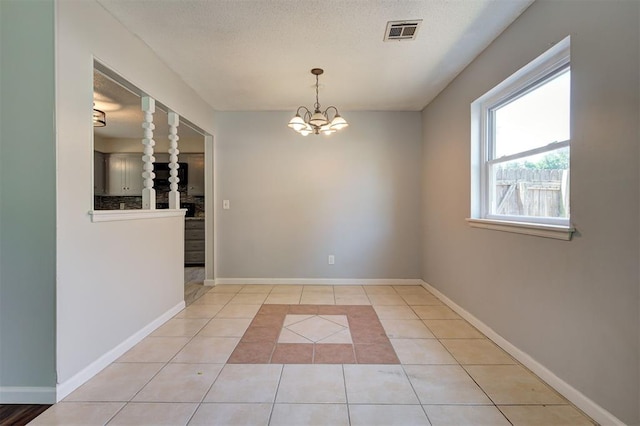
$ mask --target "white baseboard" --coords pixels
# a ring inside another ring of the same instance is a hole
[[[278,284],[317,285],[423,285],[422,279],[349,279],[317,278],[215,278],[215,285],[236,284],[249,284],[253,285],[257,284],[274,285]]]
[[[214,279],[205,279],[204,282],[204,286],[215,286],[216,284],[216,280]]]
[[[0,387],[0,404],[52,404],[56,402],[56,389],[54,386],[50,387],[12,387]]]
[[[601,425],[624,426],[625,424],[605,409],[596,403],[556,375],[529,355],[512,344],[497,333],[487,325],[454,302],[434,287],[423,281],[422,285],[436,296],[459,315],[470,323],[508,353],[566,398],[577,407]]]
[[[179,312],[185,307],[185,302],[182,301],[177,304],[135,333],[111,350],[104,354],[99,358],[69,379],[64,382],[57,385],[57,402],[61,400],[98,373],[130,349]]]

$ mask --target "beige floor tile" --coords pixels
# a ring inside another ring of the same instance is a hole
[[[349,421],[348,410],[346,404],[275,404],[273,410],[270,426],[299,426],[303,425],[324,426],[349,426]]]
[[[407,426],[430,425],[430,424],[421,406],[417,405],[349,405],[349,409],[351,426]]]
[[[485,336],[472,326],[466,320],[424,320],[425,325],[429,328],[436,337],[441,338],[485,338]]]
[[[400,296],[396,294],[397,295],[389,294],[371,294],[368,296],[372,305],[395,305],[406,306],[407,304],[404,299]]]
[[[259,284],[255,284],[251,285],[246,285],[241,289],[239,293],[241,294],[248,293],[265,294],[269,294],[272,290],[274,286],[273,285]]]
[[[296,293],[300,295],[301,294],[303,289],[303,285],[297,285],[281,284],[279,285],[274,285],[272,289],[270,294],[278,294],[287,293],[291,294]]]
[[[362,286],[356,285],[344,285],[340,286],[334,286],[334,295],[337,296],[358,295],[365,296],[366,294]]]
[[[30,423],[28,425],[39,426],[43,425],[54,426],[83,426],[104,425],[124,406],[124,402],[115,403],[109,402],[62,402],[52,406]]]
[[[493,364],[516,364],[516,361],[512,358],[504,351],[488,339],[440,339],[440,341],[460,364],[476,364],[480,365]]]
[[[411,308],[407,306],[393,306],[376,305],[374,308],[377,314],[380,319],[418,319],[418,318]]]
[[[495,406],[489,405],[484,406],[478,405],[425,405],[424,408],[433,426],[510,426],[510,424],[504,416]]]
[[[497,365],[493,366],[466,366],[464,367],[485,392],[486,392],[497,405],[502,404],[566,404],[567,402],[538,378],[523,367],[519,365]]]
[[[139,343],[119,358],[116,362],[167,362],[172,358],[189,342],[190,338],[186,337],[157,337],[151,336],[144,339]]]
[[[493,404],[487,396],[470,377],[462,367],[455,365],[406,365],[404,368],[422,404]]]
[[[133,401],[138,402],[191,402],[200,403],[207,392],[222,369],[223,364],[175,364],[168,364],[136,395]]]
[[[213,318],[197,335],[201,337],[242,337],[251,322],[251,318]]]
[[[499,406],[500,410],[504,413],[514,426],[554,426],[558,425],[569,426],[593,425],[594,423],[573,407],[569,405],[535,405],[523,406],[512,405],[508,406]]]
[[[301,297],[301,293],[272,293],[265,299],[264,304],[299,304]]]
[[[335,299],[333,293],[315,292],[303,292],[300,302],[300,304],[327,304],[331,305],[335,304]]]
[[[404,320],[382,319],[380,321],[384,328],[386,333],[389,338],[435,338],[435,337],[424,324],[421,320]]]
[[[76,401],[91,402],[95,401],[106,402],[121,401],[125,402],[134,397],[137,392],[145,386],[158,371],[165,365],[161,363],[112,363],[95,376],[65,398],[65,401]]]
[[[371,303],[369,299],[366,295],[347,295],[341,296],[335,295],[335,305],[370,305]]]
[[[242,305],[238,304],[232,305],[230,304],[226,306],[216,314],[216,318],[253,318],[259,310],[261,305],[257,304]]]
[[[417,306],[413,306],[413,309],[419,317],[421,319],[460,319],[460,316],[447,306],[443,305],[436,306],[432,305],[419,305]]]
[[[281,403],[345,403],[346,400],[342,365],[321,365],[323,364],[309,365],[305,364],[301,365],[287,364],[284,367],[276,398],[276,402]]]
[[[202,304],[192,304],[177,314],[174,318],[196,318],[209,319],[214,317],[218,312],[224,308],[224,305]]]
[[[230,301],[235,295],[235,293],[216,293],[208,292],[195,301],[192,305],[201,305],[205,304],[212,305],[224,305]]]
[[[271,404],[240,404],[218,403],[202,403],[189,423],[190,426],[194,425],[221,426],[266,426],[269,422],[272,406]]]
[[[222,285],[217,285],[212,288],[208,293],[237,293],[241,291],[245,285],[220,284]]]
[[[320,340],[316,343],[327,344],[352,344],[353,342],[349,328],[338,332]]]
[[[394,295],[398,295],[397,291],[392,287],[394,286],[374,285],[366,285],[368,286],[363,286],[364,290],[368,295],[375,294],[379,295],[382,294]]]
[[[183,318],[172,318],[152,333],[151,336],[174,337],[191,337],[198,333],[209,321],[209,319]]]
[[[215,337],[195,337],[173,358],[171,362],[176,363],[207,363],[222,364],[226,362],[240,340],[239,338]]]
[[[397,285],[393,287],[396,292],[401,295],[431,295],[431,293],[427,291],[424,287],[416,285]]]
[[[257,365],[247,364],[226,364],[203,401],[208,402],[225,402],[248,403],[273,403],[280,378],[283,366],[278,364],[261,364]]]
[[[414,391],[404,371],[400,365],[353,365],[344,365],[344,370],[347,398],[350,404],[419,404],[418,400]]]
[[[126,425],[137,426],[150,425],[157,426],[164,425],[175,426],[186,425],[198,406],[198,404],[192,403],[129,403],[109,422],[109,426],[121,426]]]
[[[393,347],[402,365],[403,364],[458,364],[454,358],[449,353],[436,339],[390,339]]]
[[[317,342],[344,330],[345,326],[340,324],[347,320],[345,315],[339,316],[340,317],[344,317],[344,321],[332,320],[326,318],[322,316],[318,316],[314,315],[309,318],[298,321],[285,326],[286,329],[307,339],[313,342]],[[285,322],[287,319],[285,316]]]
[[[334,294],[334,286],[328,285],[305,285],[303,288],[303,295],[305,292],[310,293],[308,292],[321,293],[327,293]]]
[[[423,294],[403,294],[401,295],[408,305],[412,306],[427,305],[431,306],[444,305],[438,298],[430,294],[427,293]]]
[[[237,305],[238,304],[245,305],[258,304],[262,304],[268,296],[268,293],[244,293],[240,292],[232,298],[229,302],[229,304]]]

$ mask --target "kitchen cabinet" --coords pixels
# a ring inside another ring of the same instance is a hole
[[[100,196],[106,194],[105,176],[105,156],[102,152],[94,151],[94,179],[93,183],[94,187],[94,195]]]
[[[141,196],[143,187],[142,170],[143,172],[142,154],[111,154],[106,157],[107,180],[106,191],[107,195],[124,196],[128,195],[135,196]]]
[[[185,234],[184,257],[185,265],[203,265],[205,262],[205,222],[203,218],[185,218]]]
[[[197,154],[186,154],[180,155],[179,160],[181,162],[186,162],[188,165],[188,177],[187,194],[191,196],[205,196],[205,185],[204,154]]]

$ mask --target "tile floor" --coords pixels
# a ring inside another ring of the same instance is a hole
[[[34,420],[33,425],[405,425],[590,425],[592,421],[426,290],[418,286],[314,286],[226,285],[213,288],[81,387]],[[386,341],[393,355],[375,346]]]

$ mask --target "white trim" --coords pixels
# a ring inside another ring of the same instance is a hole
[[[149,210],[138,209],[134,210],[93,210],[89,211],[89,215],[91,215],[92,222],[104,222],[130,220],[151,219],[155,218],[176,217],[184,216],[186,212],[186,209],[169,209]]]
[[[147,336],[179,312],[186,306],[183,300],[135,333],[111,350],[107,352],[69,379],[64,382],[57,385],[57,403],[98,373],[121,356]]]
[[[0,387],[0,404],[54,404],[56,401],[56,389],[54,386],[50,387],[17,387],[7,386],[5,387]]]
[[[272,285],[276,284],[307,285],[397,285],[420,285],[424,282],[420,279],[341,279],[319,278],[215,278],[215,285],[236,284],[259,284]]]
[[[203,286],[215,286],[216,284],[216,280],[214,279],[205,279],[203,284],[205,285]]]
[[[540,224],[518,222],[504,221],[488,219],[483,219],[467,218],[466,220],[471,227],[523,234],[527,235],[570,241],[576,228],[558,225]]]
[[[470,137],[471,147],[471,162],[470,166],[471,178],[471,192],[470,197],[471,207],[470,216],[475,219],[490,219],[495,201],[495,187],[492,182],[491,166],[508,161],[537,153],[550,152],[565,147],[570,147],[570,140],[552,144],[499,158],[495,158],[495,151],[493,131],[493,125],[489,122],[492,109],[521,96],[554,76],[570,65],[570,36],[567,36],[543,53],[471,103],[471,133]],[[515,218],[515,222],[528,220],[537,223],[548,223],[550,219],[534,218]],[[563,224],[568,226],[568,222],[559,221]],[[527,232],[511,231],[521,233]]]
[[[598,423],[604,425],[621,426],[625,424],[612,414],[566,382],[560,378],[525,352],[521,350],[501,336],[487,325],[443,294],[438,290],[429,284],[423,281],[422,286],[427,289],[458,314],[521,363],[572,403]]]

